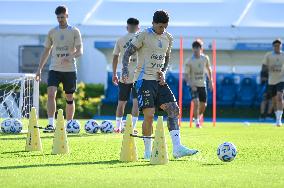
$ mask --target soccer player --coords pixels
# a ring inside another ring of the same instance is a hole
[[[170,89],[165,81],[165,75],[168,68],[173,40],[172,36],[166,31],[168,25],[169,19],[168,13],[163,10],[159,10],[154,13],[152,27],[144,30],[145,31],[139,33],[135,36],[126,50],[122,60],[123,66],[122,72],[123,80],[127,80],[129,73],[128,63],[131,55],[138,51],[138,64],[134,75],[135,87],[138,93],[138,104],[144,115],[144,120],[142,126],[142,134],[145,136],[151,136],[152,132],[152,127],[155,111],[155,107],[159,108],[166,112],[168,116],[167,123],[171,137],[173,146],[173,154],[174,158],[179,158],[185,156],[193,155],[197,153],[197,150],[189,149],[181,144],[180,136],[180,132],[178,124],[179,110],[176,100]],[[145,147],[144,158],[149,159],[151,155],[152,143],[150,138],[145,138],[144,143]]]
[[[202,117],[204,112],[205,112],[207,102],[206,75],[208,75],[209,84],[209,88],[212,92],[212,74],[210,62],[209,57],[203,53],[203,42],[199,39],[195,40],[192,44],[193,55],[192,56],[186,64],[185,67],[185,76],[187,83],[191,89],[191,95],[193,100],[194,106],[194,113],[193,113],[196,126],[196,128],[201,128],[200,121],[200,117]]]
[[[66,119],[69,120],[73,119],[75,109],[74,98],[73,94],[76,90],[77,71],[76,64],[76,58],[82,55],[83,53],[82,41],[80,31],[75,27],[69,25],[67,19],[68,21],[68,10],[66,6],[58,6],[55,11],[59,25],[49,31],[45,43],[45,49],[40,61],[40,63],[36,75],[36,79],[40,80],[41,76],[41,72],[51,52],[51,63],[49,68],[48,79],[48,86],[47,90],[48,96],[47,108],[48,118],[48,124],[44,131],[45,132],[54,132],[54,119],[56,108],[56,97],[57,89],[60,83],[62,83],[65,92],[66,102]]]
[[[118,80],[117,71],[117,66],[118,64],[121,60],[127,47],[128,47],[133,38],[135,34],[139,29],[139,22],[140,21],[135,18],[129,18],[127,21],[127,29],[128,33],[122,37],[117,40],[113,53],[113,65],[112,63],[113,71],[113,75],[112,80],[114,84],[119,86],[119,96],[118,103],[116,111],[116,126],[115,131],[116,133],[120,133],[122,131],[121,127],[124,111],[126,104],[129,99],[130,95],[131,92],[133,100],[132,111],[132,122],[134,130],[134,133],[138,134],[137,133],[136,127],[136,123],[138,119],[139,112],[137,98],[137,94],[135,89],[133,89],[133,82],[134,72],[136,68],[137,62],[137,53],[134,54],[130,57],[129,62],[130,60],[129,67],[129,77],[124,81],[123,81],[121,76],[120,80]]]
[[[282,125],[283,103],[284,78],[284,54],[281,50],[282,46],[282,43],[280,39],[277,39],[272,42],[273,50],[272,52],[268,52],[265,56],[263,61],[263,65],[268,71],[268,90],[269,94],[272,98],[273,108],[275,110],[276,120],[276,126],[280,127]]]

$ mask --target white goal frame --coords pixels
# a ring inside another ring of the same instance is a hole
[[[30,95],[32,94],[32,102],[31,107],[35,107],[37,111],[37,115],[39,112],[39,81],[36,81],[35,77],[37,76],[35,74],[23,73],[0,73],[0,83],[2,84],[4,80],[18,80],[16,81],[20,82],[20,94],[18,110],[19,109],[21,113],[24,106],[25,106],[24,96],[23,97],[26,87],[26,80],[28,79],[32,80],[32,85],[33,89],[32,93],[27,93]],[[23,118],[22,113],[16,117],[12,117],[15,118],[20,119]],[[1,106],[3,102],[4,101],[0,102],[0,106]],[[30,83],[27,84],[29,84],[28,87],[30,87]],[[9,97],[11,96],[8,96],[5,98]]]

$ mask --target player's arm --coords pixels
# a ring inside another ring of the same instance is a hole
[[[39,81],[41,80],[41,73],[43,68],[47,61],[51,51],[51,47],[45,47],[44,51],[41,57],[40,61],[36,74],[36,80]]]
[[[158,72],[159,76],[159,80],[161,85],[164,85],[166,83],[165,80],[165,76],[169,66],[170,58],[171,51],[173,42],[173,39],[171,35],[167,36],[169,37],[169,46],[166,53],[164,66],[163,67],[161,70],[161,72]]]
[[[126,81],[129,75],[128,65],[129,63],[130,56],[131,56],[139,49],[136,46],[131,43],[130,44],[126,50],[122,59],[122,67],[123,65],[122,72],[122,78],[124,82]]]
[[[129,63],[130,56],[131,56],[141,48],[142,48],[144,42],[145,36],[145,32],[140,32],[142,33],[138,33],[135,37],[133,37],[131,42],[130,44],[127,48],[122,59],[122,67],[123,65],[122,72],[122,78],[124,82],[126,81],[129,75],[128,65]]]
[[[209,81],[209,87],[212,92],[213,89],[213,82],[212,75],[212,71],[209,59],[208,57],[208,60],[206,64],[207,73]]]
[[[118,61],[119,55],[114,55],[113,58],[112,67],[113,71],[112,82],[116,85],[118,85],[118,81],[117,70]]]
[[[185,69],[185,79],[187,84],[191,89],[192,91],[196,91],[197,89],[193,84],[191,77],[190,77],[192,69],[189,62],[188,64],[187,62]]]
[[[119,59],[119,56],[121,51],[119,46],[120,40],[118,40],[115,45],[113,52],[113,56],[112,67],[113,71],[112,82],[116,85],[118,85],[117,67]]]

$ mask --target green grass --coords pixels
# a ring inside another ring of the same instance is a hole
[[[41,134],[44,152],[24,152],[26,135],[6,135],[0,134],[0,187],[144,187],[243,187],[284,187],[284,128],[280,128],[274,127],[268,124],[253,124],[246,126],[240,123],[218,123],[216,128],[213,128],[211,124],[205,124],[203,129],[188,128],[188,123],[184,123],[181,130],[183,144],[192,148],[200,149],[200,153],[194,156],[184,158],[177,160],[172,159],[172,147],[169,135],[166,130],[166,136],[170,160],[169,164],[165,165],[150,165],[149,162],[142,159],[143,153],[143,140],[136,139],[139,156],[139,161],[131,163],[123,163],[118,161],[122,139],[122,135],[114,134],[97,134],[93,135],[87,134],[83,131],[78,135],[68,135],[69,146],[71,153],[67,155],[51,155],[51,151],[53,134]],[[217,158],[216,151],[218,145],[224,141],[228,141],[233,143],[237,146],[238,154],[235,160],[229,163],[222,162]],[[46,121],[40,119],[39,124],[45,125]],[[141,128],[141,121],[137,126]],[[85,123],[82,119],[81,124]]]

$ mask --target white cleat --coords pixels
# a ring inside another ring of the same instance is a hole
[[[182,145],[177,149],[178,150],[173,152],[173,157],[176,159],[186,156],[190,156],[198,153],[198,150],[192,149],[190,149]]]
[[[151,156],[151,152],[144,152],[144,159],[146,160],[150,160]]]

